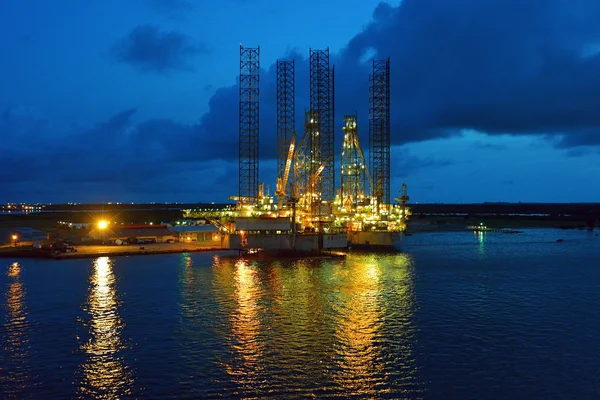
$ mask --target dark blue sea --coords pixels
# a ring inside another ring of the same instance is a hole
[[[0,289],[0,399],[142,398],[151,399],[258,398],[591,399],[600,399],[600,240],[599,231],[537,229],[518,234],[486,233],[421,233],[403,238],[400,254],[351,253],[346,259],[249,261],[222,253],[199,253],[69,260],[1,260]]]

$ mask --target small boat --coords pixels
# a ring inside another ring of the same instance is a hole
[[[493,229],[489,228],[481,223],[480,225],[476,225],[468,226],[467,229],[469,230],[486,232],[489,231],[493,231],[491,230]]]
[[[512,234],[523,233],[523,231],[519,231],[511,228],[505,228],[500,230],[501,234],[502,233]]]

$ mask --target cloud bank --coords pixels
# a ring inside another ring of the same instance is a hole
[[[397,8],[381,2],[374,11],[372,21],[337,54],[331,56],[336,69],[336,121],[340,127],[342,115],[357,112],[364,148],[366,143],[370,58],[391,58],[392,111],[392,144],[399,145],[458,135],[464,130],[473,130],[490,135],[539,135],[559,147],[573,149],[600,145],[600,5],[597,0],[404,0]],[[91,128],[73,132],[57,132],[49,121],[33,114],[6,109],[0,122],[0,127],[11,151],[0,163],[0,178],[11,190],[20,191],[24,182],[33,184],[50,175],[58,182],[69,185],[73,191],[97,183],[116,191],[132,190],[149,176],[174,190],[187,180],[201,179],[204,185],[216,176],[228,177],[223,192],[235,193],[237,186],[238,86],[218,88],[209,102],[209,109],[196,124],[183,124],[169,118],[135,121],[135,109],[124,110]],[[160,73],[191,70],[196,56],[209,50],[182,33],[163,31],[156,26],[144,25],[136,28],[114,46],[113,57],[146,72]],[[275,120],[276,106],[275,65],[270,65],[261,72],[261,157],[266,160],[275,157]],[[304,110],[308,105],[308,49],[283,54],[281,58],[294,58],[296,63],[297,127],[301,130]],[[447,165],[453,161],[410,158],[412,163],[422,168]],[[34,150],[18,141],[24,135],[36,135],[43,144]],[[170,5],[178,9],[188,7],[189,2],[181,1]],[[20,165],[19,173],[8,172],[7,165]],[[572,155],[586,152],[577,149]],[[165,187],[155,183],[152,188]]]
[[[128,64],[145,71],[163,73],[174,70],[193,70],[193,58],[198,54],[205,54],[209,52],[206,46],[195,43],[189,36],[173,31],[161,31],[158,27],[150,25],[145,25],[136,27],[113,47],[113,55],[116,60]]]

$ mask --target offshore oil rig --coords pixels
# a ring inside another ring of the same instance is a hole
[[[274,196],[265,193],[264,184],[259,183],[259,96],[260,48],[245,48],[240,45],[239,108],[239,194],[228,199],[238,202],[232,209],[207,211],[187,210],[186,217],[205,218],[218,227],[221,233],[221,245],[226,248],[252,252],[263,250],[286,252],[314,252],[351,246],[380,247],[392,247],[397,235],[405,231],[407,219],[411,213],[407,205],[409,198],[404,184],[393,205],[390,199],[390,59],[373,60],[373,68],[369,78],[370,101],[369,114],[369,166],[366,161],[358,136],[356,115],[344,115],[343,138],[340,160],[340,186],[336,188],[334,136],[334,68],[330,63],[329,50],[309,50],[310,74],[310,108],[305,114],[303,133],[299,138],[296,131],[295,87],[294,60],[277,60],[277,181]]]

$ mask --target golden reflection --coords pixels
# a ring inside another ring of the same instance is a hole
[[[415,379],[416,370],[412,350],[414,335],[411,322],[414,311],[414,297],[412,287],[411,259],[405,255],[376,257],[372,255],[348,257],[345,265],[336,271],[340,293],[336,307],[336,339],[335,357],[336,365],[334,378],[345,394],[377,397],[386,393],[401,393],[405,391],[402,387],[402,382],[409,382]],[[400,377],[391,377],[390,361],[393,365]],[[384,327],[394,332],[394,337],[387,337]],[[394,354],[395,360],[389,360],[388,353]]]
[[[89,295],[84,309],[90,314],[89,329],[90,338],[82,347],[87,356],[87,361],[80,367],[83,374],[79,387],[79,393],[82,398],[117,399],[131,394],[133,379],[131,372],[125,364],[123,357],[119,354],[125,347],[121,339],[121,332],[124,325],[122,318],[118,314],[119,303],[116,293],[115,277],[112,268],[112,261],[107,257],[100,257],[94,261],[90,282]]]
[[[341,273],[340,296],[337,306],[336,336],[337,340],[335,379],[348,395],[367,394],[374,395],[381,392],[376,390],[375,386],[384,367],[380,354],[381,349],[376,342],[376,336],[380,334],[383,318],[383,311],[380,299],[381,284],[380,279],[382,268],[371,260],[367,262],[360,259],[350,259],[343,268],[345,273]]]
[[[277,367],[281,369],[286,376],[283,380],[284,387],[290,376],[297,379],[300,371],[308,386],[312,383],[317,382],[329,367],[327,363],[331,360],[330,347],[332,341],[334,328],[328,312],[328,294],[335,296],[335,291],[329,285],[330,271],[334,266],[327,264],[318,267],[305,260],[297,260],[290,264],[276,269],[271,273],[277,276],[277,280],[272,280],[271,288],[274,292],[273,329],[280,334],[271,341],[280,357],[277,361]]]
[[[25,300],[25,290],[20,278],[21,272],[21,266],[18,262],[14,262],[10,266],[7,272],[9,283],[5,295],[6,301],[4,323],[5,338],[3,338],[3,351],[7,358],[2,360],[6,367],[6,371],[2,371],[0,381],[5,398],[21,398],[20,393],[27,389],[29,381],[29,369],[27,361],[29,357],[28,351],[29,347],[29,341],[27,335],[29,328],[24,300]]]
[[[242,397],[266,397],[281,398],[292,390],[297,397],[317,397],[318,391],[325,390],[348,397],[410,397],[417,387],[416,362],[413,353],[415,335],[412,323],[415,307],[413,284],[414,267],[409,256],[353,255],[340,262],[303,260],[275,261],[256,264],[243,260],[235,261],[224,259],[214,265],[213,293],[228,323],[215,327],[226,342],[227,353],[222,361],[231,380],[232,394]]]
[[[227,371],[237,383],[245,387],[251,387],[256,381],[261,371],[261,359],[263,355],[263,348],[258,337],[261,330],[258,301],[261,293],[256,266],[250,266],[247,260],[241,259],[235,262],[234,275],[234,295],[236,302],[236,307],[231,314],[232,347],[238,359],[231,365],[227,365]]]

